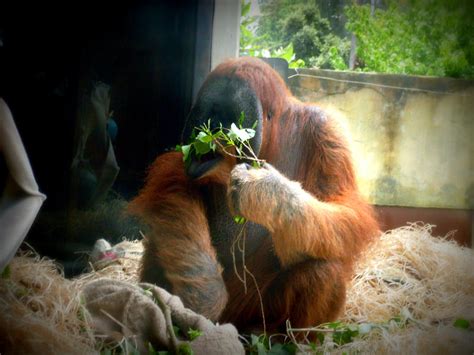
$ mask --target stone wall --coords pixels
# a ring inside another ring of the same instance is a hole
[[[362,191],[371,202],[378,205],[470,209],[474,209],[474,81],[412,76],[338,72],[326,70],[301,69],[290,74],[288,84],[295,95],[303,101],[313,101],[339,110],[351,133],[358,177]]]

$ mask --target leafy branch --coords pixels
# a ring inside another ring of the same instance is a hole
[[[238,124],[232,123],[230,128],[223,127],[221,122],[217,128],[211,128],[211,119],[199,127],[195,127],[191,136],[191,140],[187,145],[177,146],[176,150],[183,153],[183,161],[188,164],[193,156],[197,159],[201,159],[205,154],[220,152],[239,159],[244,159],[252,161],[252,166],[257,167],[261,167],[263,161],[257,157],[250,144],[250,140],[255,136],[255,131],[258,121],[253,124],[252,128],[244,128],[242,125],[245,118],[244,112],[241,113]]]
[[[246,115],[242,111],[238,120],[238,125],[232,123],[230,128],[223,127],[221,122],[217,128],[211,128],[211,119],[199,127],[195,127],[191,136],[190,142],[185,145],[177,145],[176,150],[183,153],[183,160],[186,164],[190,163],[192,158],[200,159],[207,154],[219,152],[238,159],[243,159],[252,161],[253,168],[260,168],[264,161],[257,157],[250,144],[250,140],[254,137],[256,133],[255,129],[258,123],[256,120],[251,128],[244,128],[243,123]],[[238,224],[245,224],[246,218],[239,216],[235,216],[234,221]]]

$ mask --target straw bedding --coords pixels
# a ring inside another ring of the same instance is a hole
[[[357,336],[345,345],[336,345],[330,335],[326,336],[324,342],[318,345],[318,351],[334,353],[443,354],[473,354],[474,347],[474,250],[463,248],[445,238],[436,238],[431,235],[431,225],[414,224],[385,233],[380,240],[373,244],[357,267],[356,273],[348,290],[346,309],[340,320],[344,323],[366,329],[365,334]],[[87,282],[105,277],[136,283],[141,243],[125,241],[117,245],[127,252],[118,259],[96,263],[91,271],[71,280],[64,278],[61,271],[53,261],[37,256],[30,252],[21,254],[10,263],[9,272],[4,272],[0,282],[0,353],[32,354],[36,353],[59,354],[87,354],[100,352],[103,345],[101,339],[96,337],[88,325],[88,315],[82,305],[80,291]],[[331,334],[326,326],[307,329],[304,333],[319,332]],[[300,352],[310,352],[312,347],[303,340],[297,345]],[[467,321],[467,329],[457,327],[453,324],[460,319]],[[288,334],[290,339],[296,332],[289,327]]]

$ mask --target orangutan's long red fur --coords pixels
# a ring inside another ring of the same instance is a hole
[[[145,251],[142,262],[141,280],[152,280],[164,286],[172,285],[172,291],[182,297],[182,301],[196,311],[214,319],[218,318],[227,301],[227,293],[221,276],[222,270],[216,259],[216,254],[211,244],[208,225],[203,204],[198,190],[190,183],[185,175],[181,153],[174,152],[162,155],[155,161],[148,174],[146,185],[130,207],[131,212],[142,215],[151,227],[150,237],[144,240]],[[196,290],[192,293],[181,291],[190,285]],[[165,274],[160,274],[162,269],[166,270]]]
[[[316,105],[302,103],[292,96],[279,76],[267,65],[252,57],[226,61],[210,74],[207,80],[222,76],[242,78],[253,88],[262,105],[263,115],[262,144],[259,157],[269,163],[261,169],[250,169],[231,161],[221,166],[219,174],[199,182],[192,182],[185,176],[181,153],[167,153],[157,159],[150,171],[144,188],[130,206],[133,211],[145,217],[152,229],[146,242],[141,278],[147,281],[154,280],[182,297],[187,306],[215,320],[234,322],[241,329],[261,326],[260,306],[256,288],[251,286],[245,294],[242,284],[232,272],[224,272],[224,277],[211,242],[201,184],[220,184],[227,187],[230,209],[263,226],[271,233],[272,239],[264,242],[246,263],[257,279],[262,296],[269,330],[281,331],[287,318],[296,327],[310,326],[335,319],[341,310],[345,300],[345,287],[356,259],[379,230],[371,208],[359,195],[351,156],[345,136],[337,121]],[[191,295],[180,290],[186,287],[198,290]],[[157,275],[159,269],[165,270],[163,275]]]

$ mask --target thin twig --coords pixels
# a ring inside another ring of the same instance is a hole
[[[305,349],[301,348],[301,345],[297,340],[295,336],[291,330],[291,324],[289,319],[287,319],[286,323],[287,333],[291,340],[297,347],[300,352],[304,353],[306,352]]]
[[[257,281],[254,275],[247,267],[245,261],[245,252],[246,226],[248,222],[247,220],[243,225],[238,235],[235,237],[231,247],[231,254],[233,259],[233,263],[234,271],[238,279],[242,282],[244,286],[244,290],[245,294],[247,293],[246,274],[250,275],[254,283],[258,296],[261,310],[264,334],[266,335],[266,322],[263,302],[263,298]],[[242,264],[244,272],[242,276],[238,273],[237,266],[235,255],[235,247],[236,243],[239,248],[242,254]],[[239,242],[243,235],[243,244],[241,249],[239,246]]]
[[[262,317],[263,327],[263,332],[266,337],[266,322],[265,315],[264,311],[263,298],[261,294],[260,289],[258,285],[257,281],[253,273],[249,271],[247,267],[245,265],[245,271],[251,276],[253,280],[258,294],[260,305]]]
[[[245,258],[245,249],[246,233],[246,229],[245,227],[247,223],[246,221],[242,229],[243,230],[242,243],[242,247],[241,251],[242,255],[242,266],[244,270],[246,269]],[[246,280],[246,272],[244,272],[245,291],[245,293],[247,293]]]
[[[125,336],[128,337],[134,336],[131,330],[121,322],[114,317],[106,311],[102,309],[99,310],[108,317],[119,325],[121,326]]]
[[[243,155],[239,155],[228,152],[227,149],[232,147],[234,146],[225,146],[220,143],[219,140],[215,140],[216,144],[221,148],[224,153],[230,156],[240,159],[246,159],[258,162],[260,164],[264,163],[265,161],[256,157],[256,156],[252,150],[250,150],[252,156]],[[248,149],[250,149],[246,146],[244,146]]]
[[[243,233],[245,226],[247,222],[246,221],[242,227],[242,228],[237,236],[235,237],[231,246],[231,250],[230,251],[233,259],[233,263],[234,271],[238,279],[244,284],[245,292],[246,294],[247,292],[247,288],[246,283],[245,272],[244,270],[243,276],[241,276],[237,269],[237,265],[235,253],[235,245],[239,243],[240,238]]]

